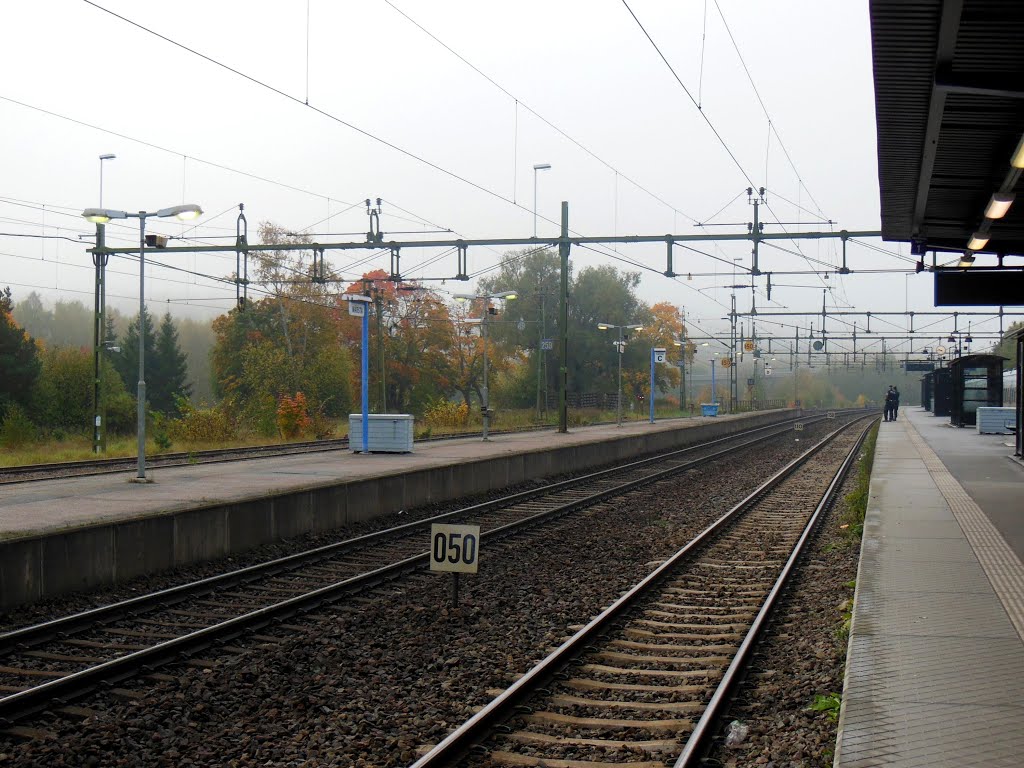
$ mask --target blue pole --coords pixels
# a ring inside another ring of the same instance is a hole
[[[368,453],[368,367],[368,304],[363,302],[361,353],[361,395],[362,417],[362,453]]]
[[[650,359],[650,385],[649,402],[650,423],[655,423],[654,393],[655,379],[655,348],[651,348]]]
[[[712,382],[711,403],[712,405],[716,403],[715,384],[715,360],[713,357],[710,362],[711,364]]]

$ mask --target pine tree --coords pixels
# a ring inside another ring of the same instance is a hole
[[[137,314],[130,323],[118,345],[121,349],[120,353],[109,354],[110,359],[125,385],[126,390],[134,397],[137,393],[139,350],[139,319]],[[153,365],[157,358],[154,323],[150,314],[144,308],[145,328],[145,374],[147,386],[147,402],[152,400],[152,387],[155,378]]]
[[[148,398],[153,409],[165,413],[172,413],[175,408],[175,396],[188,397],[191,393],[191,386],[187,382],[188,374],[187,359],[180,347],[178,332],[169,313],[163,317],[158,331],[152,377],[146,376],[153,383],[148,385]]]
[[[7,287],[0,294],[0,417],[2,417],[10,403],[27,404],[32,387],[39,375],[41,366],[36,345],[24,330],[14,320],[12,314],[11,288]]]

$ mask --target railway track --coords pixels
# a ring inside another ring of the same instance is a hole
[[[146,457],[146,466],[156,468],[234,461],[239,459],[347,449],[349,445],[347,437],[339,439],[202,451],[150,455]],[[137,464],[137,457],[99,459],[0,467],[0,484],[52,479],[56,477],[73,477],[121,472],[133,470]]]
[[[413,768],[462,765],[544,766],[548,768],[594,768],[623,765],[640,768],[697,766],[715,732],[716,718],[741,675],[761,631],[818,518],[832,502],[868,431],[850,426],[840,428],[784,468],[572,636],[546,658],[415,763]]]
[[[50,705],[55,700],[69,701],[103,685],[108,685],[230,639],[390,579],[427,563],[426,535],[432,522],[470,520],[482,526],[484,536],[492,539],[510,535],[669,476],[762,445],[782,435],[792,434],[793,424],[766,427],[507,497],[184,585],[0,635],[0,718],[10,723]]]
[[[344,438],[200,451],[167,453],[147,455],[146,460],[147,467],[160,468],[225,462],[257,458],[329,451],[346,450],[350,448],[349,438]],[[132,471],[137,467],[137,456],[108,458],[0,467],[0,485],[5,484],[46,480],[62,477],[75,477]],[[417,438],[417,442],[431,442],[474,437],[481,433],[456,433]],[[552,429],[545,425],[538,427],[528,427],[518,431],[531,431]],[[510,434],[513,430],[490,430],[491,435]]]

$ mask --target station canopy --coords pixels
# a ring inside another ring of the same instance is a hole
[[[882,231],[884,240],[910,242],[916,255],[929,250],[964,251],[971,236],[983,226],[989,229],[990,241],[978,252],[1024,255],[1024,191],[1020,170],[1011,166],[1011,158],[1021,146],[1024,133],[1024,0],[870,0]],[[996,192],[1016,193],[1017,199],[1004,218],[985,223],[985,208]],[[1005,262],[1007,267],[1021,267],[1016,259]]]

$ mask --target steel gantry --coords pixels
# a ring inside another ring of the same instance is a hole
[[[662,274],[670,278],[678,276],[673,259],[673,249],[676,244],[708,242],[751,241],[755,245],[753,268],[743,270],[755,275],[763,274],[756,260],[757,246],[764,241],[807,239],[841,239],[844,244],[844,263],[834,271],[844,274],[851,272],[845,264],[845,241],[850,238],[880,237],[880,231],[828,231],[765,233],[760,223],[748,226],[748,232],[733,234],[691,234],[584,236],[570,235],[568,202],[561,203],[561,228],[558,237],[532,237],[426,240],[389,240],[379,228],[379,219],[371,215],[371,229],[365,241],[268,244],[248,244],[245,217],[240,208],[235,245],[170,246],[161,248],[164,253],[234,253],[236,257],[236,292],[239,307],[244,307],[248,283],[248,257],[251,253],[278,251],[312,251],[315,255],[315,279],[326,280],[325,251],[340,251],[388,249],[390,253],[390,281],[401,281],[401,252],[407,249],[438,248],[456,250],[458,260],[455,274],[440,276],[436,279],[468,280],[467,253],[469,248],[498,246],[509,247],[545,246],[558,248],[560,262],[559,317],[560,350],[559,383],[559,432],[567,432],[568,330],[568,258],[572,247],[596,244],[666,243],[666,268]],[[139,252],[137,248],[110,248],[99,239],[96,246],[88,251],[98,258]],[[371,209],[379,216],[379,209]]]

